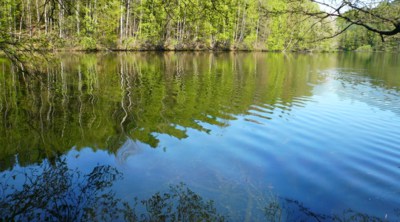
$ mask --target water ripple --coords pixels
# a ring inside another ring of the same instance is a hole
[[[368,82],[361,81],[349,88],[341,83],[346,76],[333,80],[329,84],[329,88],[334,90],[326,91],[322,90],[320,95],[296,98],[291,104],[280,101],[272,105],[257,103],[251,106],[243,119],[237,119],[238,123],[232,126],[245,124],[240,121],[249,121],[256,124],[248,128],[238,128],[230,142],[231,146],[239,147],[232,156],[250,165],[261,166],[278,171],[270,175],[284,175],[288,178],[279,177],[266,179],[275,181],[273,186],[290,189],[289,183],[296,187],[295,195],[304,196],[297,192],[303,192],[316,198],[330,198],[333,205],[352,208],[358,202],[360,207],[368,203],[361,203],[366,200],[381,201],[388,203],[398,203],[400,171],[400,149],[399,138],[400,121],[398,117],[398,106],[390,106],[397,103],[398,95],[388,96],[387,90],[369,86]],[[354,72],[350,77],[356,79],[358,74]],[[341,193],[348,196],[334,196]]]

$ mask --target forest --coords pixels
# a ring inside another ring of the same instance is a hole
[[[245,50],[290,51],[377,50],[394,51],[400,48],[399,34],[391,35],[384,39],[380,34],[360,25],[359,20],[351,21],[347,16],[358,18],[359,14],[364,14],[361,19],[366,25],[374,24],[382,28],[389,26],[385,22],[396,21],[392,24],[398,27],[399,1],[381,1],[370,10],[362,7],[350,7],[348,2],[346,16],[325,16],[317,1],[297,0],[0,0],[0,50],[12,53],[16,45],[26,49],[51,50]],[[366,20],[378,9],[375,16],[379,20],[373,21]],[[380,16],[382,12],[388,14]]]

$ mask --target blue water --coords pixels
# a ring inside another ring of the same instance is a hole
[[[329,221],[342,219],[351,220],[351,216],[362,215],[363,221],[376,220],[399,221],[400,190],[400,61],[398,55],[384,54],[360,54],[292,55],[287,59],[284,55],[246,54],[237,55],[223,54],[211,59],[210,55],[174,54],[172,58],[160,58],[153,54],[142,60],[138,54],[121,56],[122,61],[132,59],[137,61],[136,67],[151,66],[154,57],[165,62],[166,68],[142,71],[141,76],[151,72],[158,73],[150,80],[143,77],[110,82],[127,91],[121,90],[122,100],[111,98],[102,86],[107,82],[100,71],[96,72],[98,85],[92,93],[95,97],[93,104],[82,102],[88,111],[96,113],[94,103],[105,107],[122,106],[122,110],[103,114],[105,120],[112,122],[119,142],[116,150],[105,146],[99,139],[76,141],[77,145],[83,141],[88,144],[65,147],[57,154],[66,159],[67,167],[88,174],[98,165],[110,165],[122,173],[123,177],[115,181],[110,188],[120,200],[132,203],[134,198],[143,199],[151,197],[154,193],[168,191],[168,186],[183,183],[206,200],[213,200],[217,211],[226,217],[227,221],[268,221],[264,208],[272,202],[280,205],[279,218],[274,221]],[[6,151],[15,157],[14,163],[9,166],[4,165],[2,175],[11,174],[33,168],[41,169],[43,160],[53,158],[48,155],[23,164],[18,163],[19,150]],[[102,115],[94,119],[90,115],[83,122],[93,121],[92,128],[80,128],[95,134],[102,129]],[[158,123],[148,132],[159,142],[154,146],[151,139],[145,139],[137,132],[146,131],[146,124],[153,126],[154,122]],[[71,108],[71,121],[79,119],[78,109]],[[67,93],[72,101],[76,94],[73,83]],[[161,106],[140,106],[153,101]],[[144,109],[131,114],[130,109]],[[71,107],[83,107],[71,102]],[[5,98],[10,93],[4,92],[1,98]],[[7,184],[8,180],[3,179],[2,184]],[[101,57],[96,57],[100,66]],[[22,95],[17,100],[30,96]],[[158,90],[166,94],[157,95]]]

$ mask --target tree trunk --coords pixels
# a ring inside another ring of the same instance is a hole
[[[59,37],[62,38],[63,38],[63,17],[64,15],[62,14],[64,13],[63,4],[62,6],[63,2],[64,1],[60,0],[59,5]]]
[[[20,19],[19,30],[19,34],[18,39],[20,40],[21,39],[22,31],[23,22],[25,13],[24,14],[24,10],[22,10],[22,13]]]
[[[124,33],[123,24],[124,23],[123,20],[123,14],[124,16],[123,9],[123,5],[121,2],[120,9],[120,42],[122,45],[123,33]]]
[[[40,21],[40,16],[39,5],[38,1],[40,0],[36,0],[36,15],[37,13],[36,17],[37,15],[36,22],[37,22],[36,26],[38,26],[38,30],[39,34],[41,34]]]
[[[129,22],[130,18],[129,20],[130,15],[129,17],[130,11],[130,0],[127,0],[126,11],[126,16],[125,20],[126,18],[125,31],[125,35],[126,37],[129,36]]]
[[[237,11],[236,22],[234,36],[234,41],[237,42],[238,40],[239,32],[240,22],[240,18],[241,8],[239,3]]]
[[[45,33],[47,36],[48,32],[48,25],[47,10],[47,4],[45,4],[44,9],[44,15],[45,29]]]
[[[77,30],[77,34],[80,35],[80,16],[79,18],[80,7],[79,0],[77,1],[76,14],[76,20],[77,24],[76,25]]]
[[[245,29],[246,25],[246,7],[247,1],[243,2],[245,3],[245,6],[243,10],[242,21],[241,25],[241,29],[240,34],[239,41],[242,42],[244,38]]]
[[[30,0],[28,0],[27,3],[27,8],[28,18],[29,30],[29,34],[31,38],[32,36],[32,28],[33,30],[32,23],[32,19],[31,8],[31,4]]]

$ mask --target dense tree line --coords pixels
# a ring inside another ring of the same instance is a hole
[[[392,5],[398,5],[398,1],[385,1],[386,6],[381,5],[382,10],[362,7],[357,9],[358,4],[346,0],[344,5],[333,13],[325,13],[318,8],[322,3],[311,0],[126,0],[2,0],[0,4],[0,48],[8,54],[12,54],[15,48],[22,45],[30,49],[35,48],[60,49],[64,48],[89,50],[94,49],[110,49],[133,50],[160,49],[174,50],[195,49],[231,49],[282,51],[329,50],[337,48],[346,49],[353,49],[365,45],[373,46],[380,44],[379,34],[373,35],[373,44],[358,43],[349,45],[351,41],[359,41],[358,35],[365,35],[362,25],[375,28],[370,21],[361,23],[374,15],[379,21],[381,12],[390,9],[395,13],[397,8]],[[349,24],[362,26],[354,28],[356,35],[351,34],[347,35],[339,41],[325,37],[333,37],[336,30],[348,29]],[[396,14],[392,19],[386,19],[378,22],[384,26],[394,25],[396,31]],[[343,8],[349,11],[343,13],[339,10]],[[341,19],[338,25],[335,18]]]
[[[302,15],[272,15],[265,13],[265,9],[277,9],[295,7],[292,2],[284,0],[189,0],[77,0],[70,1],[61,0],[2,0],[0,19],[2,39],[9,41],[26,39],[47,40],[49,48],[63,48],[94,49],[104,48],[113,49],[244,49],[291,50],[327,49],[330,44],[311,43],[323,30],[321,26],[311,29],[306,28],[313,22]],[[307,6],[310,10],[318,10],[318,5],[310,2]]]

